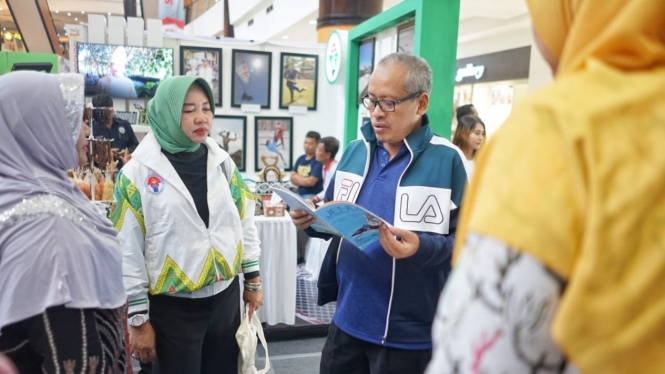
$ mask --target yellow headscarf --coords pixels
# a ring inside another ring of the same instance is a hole
[[[517,250],[536,256],[548,267],[567,280],[567,286],[552,327],[553,338],[573,363],[584,373],[665,373],[665,0],[528,0],[535,28],[544,43],[560,61],[555,83],[526,100],[517,108],[478,157],[474,178],[463,203],[456,253],[460,252],[467,232],[475,232],[501,239]]]

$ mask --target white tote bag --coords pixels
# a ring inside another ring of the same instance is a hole
[[[236,334],[236,338],[240,351],[238,359],[238,374],[264,374],[268,372],[270,368],[270,364],[267,346],[261,324],[255,312],[250,322],[248,315],[248,311],[249,305],[245,305],[243,318],[240,326]],[[258,341],[259,339],[265,350],[265,367],[261,370],[257,370],[255,366],[255,355]]]

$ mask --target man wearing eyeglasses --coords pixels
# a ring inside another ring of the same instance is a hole
[[[340,161],[335,176],[326,192],[325,201],[344,200],[366,207],[392,225],[381,224],[379,241],[361,251],[346,240],[333,236],[319,276],[319,305],[337,300],[337,309],[322,354],[320,374],[392,373],[407,374],[423,374],[431,355],[431,328],[439,296],[449,273],[458,214],[466,178],[461,152],[446,139],[432,133],[426,112],[429,105],[433,73],[424,59],[407,53],[394,53],[382,59],[370,79],[368,94],[363,100],[372,120],[361,127],[362,139],[350,143]],[[315,221],[302,211],[293,211],[291,217],[296,226],[314,237],[329,238],[308,228]]]

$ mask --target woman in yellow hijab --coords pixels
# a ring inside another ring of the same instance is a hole
[[[434,328],[434,354],[428,373],[665,373],[665,145],[665,0],[528,0],[539,47],[555,72],[555,83],[522,102],[479,156],[474,179],[464,201],[456,251],[456,267],[444,290]]]

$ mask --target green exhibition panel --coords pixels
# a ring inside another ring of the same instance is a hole
[[[24,52],[0,52],[0,75],[13,71],[24,70],[40,71],[49,70],[51,74],[58,74],[58,56],[54,54],[28,53]]]
[[[450,139],[453,105],[454,81],[456,61],[460,0],[406,0],[401,3],[365,21],[349,31],[346,79],[346,106],[344,143],[347,144],[357,138],[358,118],[358,96],[359,52],[360,46],[363,41],[387,29],[411,20],[415,20],[415,29],[413,53],[427,60],[433,72],[433,84],[428,112],[433,132]]]

